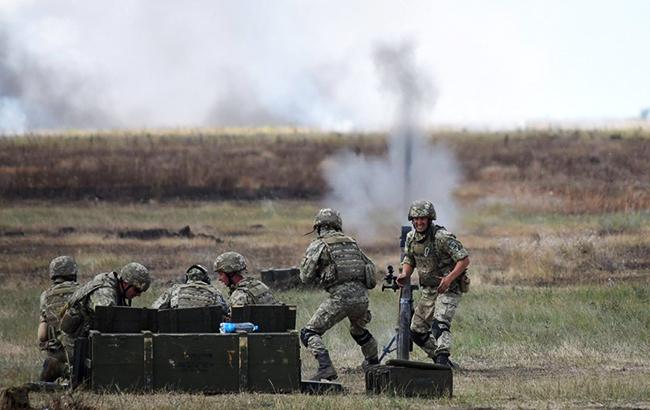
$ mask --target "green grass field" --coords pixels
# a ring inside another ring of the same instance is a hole
[[[455,232],[470,252],[472,289],[463,299],[452,327],[454,342],[452,358],[461,366],[454,374],[454,398],[434,400],[365,395],[362,355],[342,322],[324,336],[347,394],[322,396],[250,394],[207,396],[163,392],[145,395],[75,392],[71,395],[31,393],[33,407],[75,408],[64,401],[101,408],[260,408],[315,409],[366,408],[650,408],[650,201],[647,132],[547,132],[537,134],[521,133],[481,135],[455,134],[432,136],[446,141],[456,150],[465,180],[456,197],[462,220]],[[37,377],[42,360],[36,344],[39,293],[48,285],[46,270],[50,259],[62,254],[72,254],[79,262],[82,282],[96,273],[115,269],[132,260],[146,264],[156,278],[151,290],[133,303],[145,307],[194,262],[210,266],[217,254],[231,249],[244,254],[254,275],[263,268],[296,266],[310,240],[311,219],[321,205],[315,198],[325,189],[318,168],[324,156],[346,146],[369,155],[381,155],[386,146],[379,136],[356,136],[351,140],[339,135],[264,130],[257,133],[209,134],[60,136],[0,140],[0,271],[0,387],[22,384]],[[369,328],[383,346],[395,331],[398,294],[376,290],[371,291],[372,321]],[[381,271],[398,260],[397,232],[381,232],[372,240],[359,241]],[[278,292],[282,301],[298,305],[298,327],[304,325],[326,295],[316,290]],[[127,230],[161,229],[175,233],[189,225],[195,237],[174,236],[145,240],[122,237]],[[103,167],[118,169],[126,150],[134,157],[150,155],[144,163],[134,163],[101,181]],[[199,170],[232,157],[244,158],[243,168],[220,168],[221,173],[203,174]],[[202,197],[203,190],[225,181],[228,200]],[[317,364],[302,349],[302,375],[310,374]],[[148,197],[133,195],[147,176],[153,178]],[[102,157],[101,163],[71,160],[86,155]],[[297,155],[303,159],[297,165],[277,160]],[[97,185],[116,198],[95,197]],[[416,346],[412,359],[426,360]],[[290,185],[297,168],[304,172]],[[158,165],[171,158],[174,162],[163,168]],[[67,179],[82,173],[84,180]],[[188,184],[197,191],[183,191]]]
[[[455,398],[433,400],[377,397],[366,399],[363,390],[363,375],[359,367],[362,355],[348,334],[345,322],[338,325],[324,337],[344,383],[352,395],[319,397],[306,400],[306,396],[246,394],[210,397],[168,394],[136,396],[79,394],[84,403],[108,408],[127,402],[145,408],[198,408],[226,401],[236,408],[273,405],[282,408],[337,408],[352,405],[359,399],[366,408],[424,407],[434,404],[445,406],[507,406],[515,401],[521,405],[535,407],[543,403],[556,403],[563,406],[586,405],[593,402],[611,406],[621,403],[641,403],[650,401],[648,383],[650,376],[650,318],[647,314],[650,292],[645,286],[584,286],[564,288],[538,288],[478,286],[465,296],[453,326],[455,342],[454,357],[461,369],[455,373]],[[4,290],[0,305],[2,386],[16,385],[36,378],[41,359],[35,344],[35,322],[21,318],[37,316],[38,288],[26,286]],[[396,294],[374,290],[370,293],[373,316],[370,328],[381,344],[386,343],[394,332],[397,300]],[[288,291],[278,293],[280,300],[298,305],[298,326],[303,325],[325,295],[316,291]],[[302,349],[303,375],[312,372],[316,362]],[[150,302],[161,288],[154,288],[134,304],[142,306]],[[417,347],[412,356],[415,360],[426,360]],[[42,394],[33,396],[44,402],[55,396]]]

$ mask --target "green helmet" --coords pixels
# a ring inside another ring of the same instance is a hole
[[[224,272],[227,274],[232,274],[237,273],[246,269],[246,262],[243,256],[239,253],[230,251],[223,253],[217,257],[214,263],[214,272]]]
[[[209,278],[207,269],[203,266],[199,264],[195,264],[190,267],[186,272],[186,276],[187,280],[196,280],[205,282],[210,284],[210,278]]]
[[[436,220],[436,213],[432,202],[425,200],[415,200],[411,205],[409,209],[408,218],[409,221],[416,217],[425,217],[431,220]]]
[[[342,230],[342,220],[339,212],[331,208],[322,208],[316,215],[314,219],[313,228],[316,229],[319,227],[327,226],[338,230]]]
[[[131,262],[124,266],[120,271],[120,276],[124,281],[133,286],[137,288],[142,292],[145,292],[149,287],[151,282],[151,278],[149,272],[147,268],[141,264],[135,262]]]
[[[76,279],[78,272],[78,267],[73,257],[69,256],[58,256],[51,261],[49,265],[49,273],[51,280],[59,277],[73,277]]]

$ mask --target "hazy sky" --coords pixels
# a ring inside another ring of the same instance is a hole
[[[409,45],[419,70],[428,76],[423,117],[425,125],[516,127],[540,121],[620,119],[638,117],[642,109],[650,106],[650,0],[443,1],[277,1],[162,1],[0,0],[0,132],[70,128],[177,127],[239,125],[292,125],[337,129],[383,129],[392,125],[397,102],[385,90],[373,56],[379,47]]]

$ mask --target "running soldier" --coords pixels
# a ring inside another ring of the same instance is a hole
[[[230,299],[229,303],[231,307],[260,304],[281,304],[274,297],[269,287],[262,282],[256,279],[248,277],[246,261],[242,255],[236,252],[225,252],[217,257],[214,263],[214,271],[218,276],[220,281],[226,285],[230,292]]]
[[[72,360],[74,348],[74,340],[79,337],[86,337],[93,325],[96,306],[130,306],[132,298],[137,297],[149,288],[151,281],[149,273],[146,267],[136,262],[132,262],[121,268],[120,272],[111,272],[98,274],[89,282],[78,288],[68,301],[65,311],[61,320],[61,329],[63,333],[60,338],[66,350],[68,362]]]
[[[467,290],[468,280],[465,274],[470,261],[467,252],[459,240],[442,226],[432,224],[436,217],[435,209],[430,201],[418,200],[413,202],[409,209],[408,218],[415,228],[407,234],[402,265],[402,272],[396,280],[401,287],[409,281],[414,269],[417,269],[421,294],[421,298],[415,309],[410,328],[411,337],[414,343],[421,347],[426,354],[438,364],[449,367],[451,363],[449,359],[452,340],[450,329],[453,318],[460,301],[462,292]]]
[[[44,291],[40,297],[40,321],[38,331],[39,348],[46,354],[39,380],[47,382],[53,382],[60,377],[64,377],[66,359],[64,347],[58,339],[60,332],[60,314],[68,300],[79,286],[77,282],[78,267],[74,259],[69,256],[58,256],[51,261],[49,267],[49,275],[53,283],[51,287]]]
[[[360,346],[365,359],[362,365],[365,369],[369,366],[379,363],[377,353],[377,342],[366,327],[371,320],[371,315],[369,309],[368,289],[372,289],[376,285],[374,264],[361,250],[355,240],[342,232],[342,221],[338,211],[328,208],[323,208],[315,216],[313,227],[317,235],[307,249],[300,265],[300,278],[305,283],[313,283],[319,285],[329,293],[329,297],[321,304],[307,324],[300,332],[300,337],[303,344],[314,356],[318,362],[318,369],[311,379],[316,380],[324,379],[333,380],[338,377],[327,350],[322,340],[322,335],[333,326],[347,317],[350,322],[349,332],[356,343]]]
[[[225,314],[228,314],[228,306],[220,290],[211,284],[207,269],[201,265],[196,264],[190,267],[186,272],[185,284],[175,284],[164,292],[151,306],[152,309],[167,309],[199,307],[210,306],[220,306]]]

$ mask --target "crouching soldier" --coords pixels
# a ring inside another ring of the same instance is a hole
[[[449,359],[452,342],[451,326],[453,318],[460,302],[462,293],[466,290],[467,280],[465,273],[469,263],[469,254],[458,239],[443,227],[433,223],[436,219],[436,213],[432,202],[424,200],[416,200],[410,206],[408,217],[414,228],[407,235],[402,264],[402,272],[396,280],[401,287],[410,281],[411,274],[417,269],[422,297],[415,308],[410,328],[411,339],[436,363],[448,367],[452,365]]]
[[[321,286],[329,293],[329,297],[322,303],[307,324],[301,331],[300,336],[302,342],[310,351],[318,361],[318,370],[311,379],[316,380],[324,379],[333,380],[338,377],[321,336],[328,330],[343,319],[348,318],[350,322],[350,333],[355,342],[360,346],[365,359],[362,366],[366,368],[370,365],[378,364],[377,342],[366,327],[372,318],[369,309],[368,290],[376,285],[374,264],[361,250],[355,240],[342,232],[342,221],[338,211],[326,208],[320,210],[315,218],[313,227],[317,235],[307,249],[300,265],[300,278],[305,283],[315,283]]]
[[[121,268],[120,272],[111,272],[98,274],[89,282],[78,288],[69,300],[61,320],[61,329],[63,333],[60,338],[66,350],[68,361],[72,360],[74,349],[74,339],[81,337],[87,337],[93,325],[96,306],[130,306],[133,298],[138,296],[149,288],[151,281],[149,273],[146,267],[136,262],[132,262]]]
[[[58,338],[60,334],[60,314],[69,299],[79,286],[77,282],[78,267],[74,259],[69,256],[58,256],[51,261],[49,267],[49,275],[53,283],[51,287],[44,291],[40,297],[40,321],[38,331],[39,348],[46,354],[39,380],[47,382],[52,382],[64,375],[66,359],[65,351]]]
[[[266,284],[258,280],[248,276],[246,261],[242,255],[236,252],[225,252],[217,257],[214,263],[214,270],[222,283],[227,286],[230,292],[230,308],[234,307],[259,304],[279,304]]]
[[[228,306],[220,290],[211,284],[207,269],[201,265],[196,264],[190,267],[186,272],[186,279],[184,284],[175,284],[164,292],[159,298],[155,300],[151,306],[154,309],[168,309],[212,306],[220,306],[226,315],[228,312]]]

